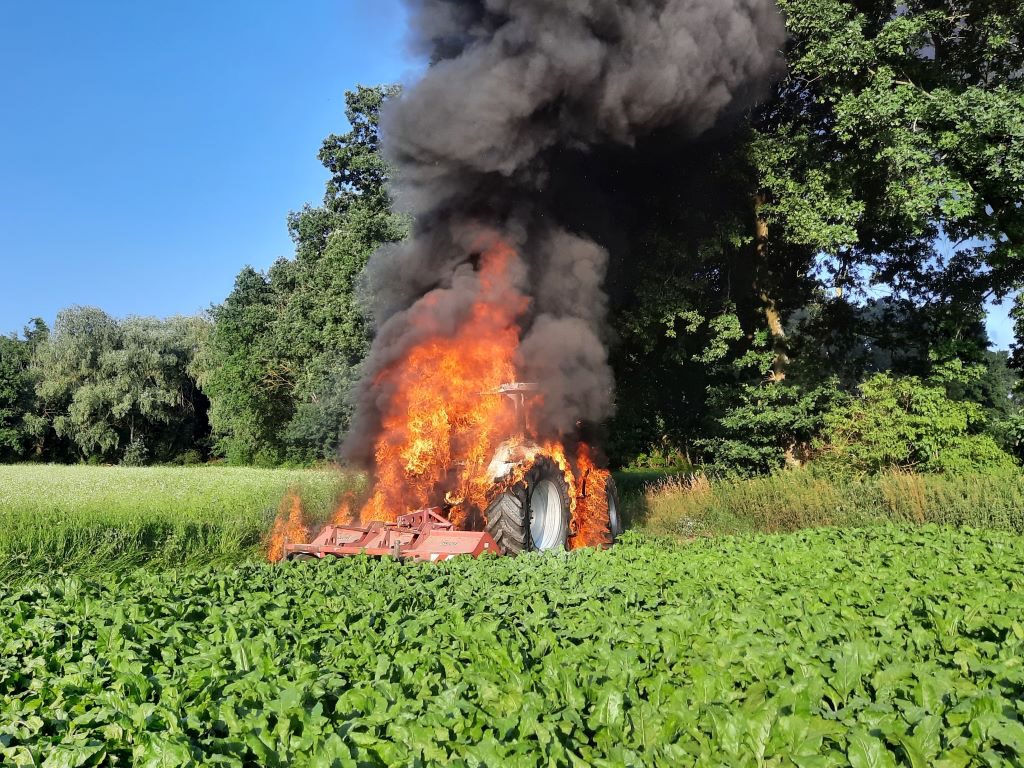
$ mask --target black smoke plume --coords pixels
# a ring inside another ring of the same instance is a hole
[[[652,134],[673,136],[681,145],[702,135],[725,117],[751,106],[780,70],[785,27],[773,0],[410,0],[415,43],[433,62],[423,78],[383,113],[382,128],[385,153],[395,167],[397,203],[416,218],[411,239],[376,252],[367,267],[366,284],[376,334],[357,400],[357,414],[343,450],[349,460],[368,463],[389,392],[377,383],[379,374],[427,334],[453,330],[477,294],[476,261],[489,242],[499,238],[514,247],[523,263],[512,270],[514,287],[532,300],[525,320],[518,364],[521,377],[541,383],[545,396],[541,422],[555,437],[572,432],[577,423],[607,419],[613,409],[613,380],[608,361],[607,286],[609,251],[616,251],[616,217],[623,212],[593,189],[590,173],[609,152],[620,158]]]

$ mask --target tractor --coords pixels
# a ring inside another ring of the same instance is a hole
[[[430,507],[399,516],[394,522],[372,522],[364,526],[327,524],[310,543],[285,543],[284,559],[321,559],[328,556],[367,555],[413,561],[440,561],[463,555],[477,557],[488,554],[516,556],[525,552],[569,549],[573,535],[571,511],[573,493],[566,472],[542,446],[526,438],[526,399],[539,388],[535,384],[513,383],[483,394],[505,397],[514,409],[518,435],[507,440],[498,447],[486,470],[495,490],[482,514],[470,515],[467,521],[468,530],[457,530],[441,507]],[[603,485],[607,511],[607,528],[612,542],[622,533],[618,496],[613,479],[609,475]],[[587,477],[576,478],[576,500],[587,497]]]

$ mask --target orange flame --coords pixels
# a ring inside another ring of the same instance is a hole
[[[284,548],[287,543],[303,543],[307,541],[309,536],[309,528],[306,522],[301,499],[298,493],[292,489],[282,500],[278,514],[271,532],[267,555],[268,561],[273,562],[278,562],[284,557]]]
[[[456,333],[448,338],[437,334],[416,346],[378,377],[377,384],[395,391],[383,416],[383,429],[375,450],[375,487],[361,514],[362,520],[390,520],[409,511],[440,504],[444,498],[453,505],[452,520],[458,525],[469,507],[483,508],[490,483],[485,473],[494,448],[516,428],[501,397],[484,395],[516,377],[513,361],[521,333],[517,322],[528,306],[528,300],[511,285],[510,273],[516,254],[504,244],[487,251],[481,259],[478,295]],[[423,300],[428,308],[435,298],[429,295]]]
[[[543,448],[543,453],[551,457],[562,471],[569,491],[571,528],[573,535],[570,540],[570,548],[608,546],[611,542],[608,514],[607,483],[610,473],[606,470],[597,468],[593,460],[590,447],[581,441],[577,446],[576,459],[577,467],[575,473],[561,443],[546,443]]]
[[[588,446],[579,444],[575,472],[562,442],[548,442],[538,447],[526,435],[534,421],[529,409],[543,402],[541,393],[524,399],[525,412],[517,420],[515,410],[495,391],[517,378],[515,361],[521,334],[520,322],[530,302],[513,284],[519,257],[510,246],[500,244],[488,249],[480,259],[475,296],[454,332],[428,332],[437,326],[433,313],[444,296],[440,293],[429,294],[410,310],[410,317],[425,338],[377,376],[374,386],[389,394],[382,416],[382,429],[374,449],[373,488],[359,515],[364,524],[373,520],[392,521],[399,515],[425,507],[444,506],[456,528],[479,523],[491,497],[521,481],[539,456],[550,456],[562,470],[569,489],[573,547],[598,546],[610,543],[605,485],[609,473],[594,466]],[[488,468],[497,448],[511,437],[520,440],[521,461],[498,486]],[[333,519],[338,523],[350,521],[350,498],[340,506]]]
[[[609,529],[609,513],[607,484],[610,474],[607,470],[598,468],[594,463],[590,448],[586,444],[580,443],[577,450],[578,473],[576,506],[573,512],[573,548],[593,546],[608,546],[611,542],[611,533]]]
[[[331,522],[336,525],[344,525],[352,523],[354,518],[353,511],[353,500],[350,494],[342,498],[333,514]]]

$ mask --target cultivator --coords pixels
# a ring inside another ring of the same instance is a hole
[[[412,561],[443,561],[462,555],[478,557],[486,553],[502,554],[502,550],[488,532],[457,531],[451,522],[444,517],[437,508],[428,508],[401,516],[393,523],[373,522],[364,527],[330,524],[324,527],[316,538],[309,544],[284,544],[284,559],[289,560],[365,555]]]

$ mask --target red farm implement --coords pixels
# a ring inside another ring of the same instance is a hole
[[[365,555],[415,561],[441,561],[462,555],[478,557],[485,553],[502,554],[502,550],[488,532],[455,531],[452,523],[439,513],[436,508],[429,508],[398,517],[395,523],[373,522],[364,527],[328,524],[310,544],[284,544],[284,559],[288,560]]]

